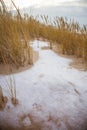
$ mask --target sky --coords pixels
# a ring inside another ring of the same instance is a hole
[[[87,0],[13,0],[17,7],[22,8],[32,6],[36,7],[47,6],[57,6],[59,5],[68,6],[66,5],[71,6],[69,5],[78,6],[87,6]],[[12,0],[4,0],[6,4],[9,4],[7,5],[12,6],[11,1]]]
[[[29,15],[37,16],[38,15],[44,15],[48,16],[47,15],[52,18],[56,17],[57,16],[61,16],[66,17],[72,19],[73,19],[78,22],[79,22],[82,27],[83,23],[85,25],[87,25],[87,0],[13,0],[17,7],[17,8],[21,9],[22,12],[20,13],[29,13]],[[5,0],[3,1],[7,4],[5,5],[8,5],[8,9],[12,10],[16,10],[15,9],[12,4],[11,1],[12,0]]]

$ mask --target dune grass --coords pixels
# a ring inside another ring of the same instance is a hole
[[[13,18],[12,14],[11,14],[6,10],[5,9],[5,4],[2,3],[2,6],[0,12],[0,63],[9,64],[13,64],[17,66],[18,67],[24,64],[27,53],[29,57],[29,47],[28,43],[29,39],[27,40],[26,40],[24,31],[25,29],[23,31],[22,23],[22,19],[14,18]],[[23,43],[21,42],[23,39]]]
[[[75,22],[71,20],[69,21],[67,18],[59,17],[54,18],[54,21],[50,21],[49,23],[49,17],[47,16],[39,16],[42,21],[44,22],[40,22],[37,18],[35,18],[32,16],[28,16],[28,14],[24,14],[24,16],[21,16],[20,11],[17,9],[15,4],[13,0],[11,0],[17,12],[13,17],[12,13],[9,13],[3,0],[1,0],[1,5],[2,5],[0,9],[0,63],[16,64],[14,65],[18,66],[16,67],[23,66],[27,58],[28,60],[27,64],[28,63],[30,63],[30,50],[29,41],[32,39],[38,38],[36,39],[42,38],[47,40],[50,41],[50,47],[52,50],[52,45],[55,43],[60,45],[62,53],[68,55],[73,55],[78,58],[78,57],[83,59],[81,60],[86,63],[87,61],[87,29],[85,25],[82,26],[84,27],[80,27],[79,23]],[[28,56],[28,58],[25,57]]]
[[[78,58],[82,58],[82,60],[85,64],[87,61],[87,28],[84,24],[83,27],[80,27],[79,23],[72,21],[67,20],[67,18],[59,17],[54,18],[54,21],[50,23],[48,19],[48,17],[44,16],[39,16],[41,17],[43,22],[42,23],[38,20],[34,18],[31,16],[32,17],[27,17],[26,21],[26,25],[25,25],[28,30],[29,31],[27,31],[30,36],[32,39],[37,38],[37,39],[40,38],[45,39],[49,41],[51,46],[55,43],[60,45],[61,49],[63,54],[70,55],[72,55]]]

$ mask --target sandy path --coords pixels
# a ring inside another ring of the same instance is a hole
[[[87,128],[87,76],[87,72],[80,71],[69,67],[70,60],[59,56],[52,51],[50,50],[39,50],[39,59],[34,65],[31,69],[25,71],[14,75],[16,83],[17,91],[17,97],[19,101],[19,105],[15,107],[11,104],[10,97],[8,102],[4,111],[0,111],[0,122],[3,126],[3,120],[4,124],[16,127],[18,127],[22,126],[23,129],[36,130],[86,130]],[[9,90],[4,86],[3,81],[4,83],[4,77],[0,75],[0,83],[2,84],[4,92],[5,93],[3,94],[8,96],[7,90]],[[36,43],[42,44],[42,42],[40,41],[33,41]]]

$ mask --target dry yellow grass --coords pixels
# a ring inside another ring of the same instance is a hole
[[[16,67],[23,66],[27,59],[28,59],[27,63],[30,63],[30,52],[29,41],[32,39],[37,38],[37,39],[41,38],[46,39],[49,41],[50,41],[50,48],[52,48],[53,43],[57,42],[56,43],[61,45],[62,52],[63,54],[72,55],[76,56],[78,59],[78,57],[82,58],[82,60],[85,64],[87,61],[87,30],[86,26],[80,27],[79,23],[75,22],[72,21],[68,22],[67,18],[59,17],[54,18],[54,21],[49,23],[49,21],[48,16],[40,16],[42,19],[43,23],[42,23],[36,19],[31,16],[29,18],[28,14],[24,14],[23,18],[20,14],[20,12],[16,7],[15,3],[11,0],[13,4],[17,11],[17,14],[14,16],[6,10],[6,8],[5,4],[3,0],[1,0],[2,6],[0,10],[0,63],[16,64],[14,65],[18,66]],[[26,58],[26,54],[29,57],[27,58]]]
[[[7,12],[7,10],[5,10],[5,4],[2,3],[2,6],[0,12],[0,63],[9,64],[14,64],[18,67],[23,65],[26,59],[25,51],[26,53],[27,54],[29,58],[28,58],[30,61],[29,57],[30,59],[29,51],[29,47],[27,38],[25,34],[25,30],[23,30],[22,25],[22,21],[24,20],[20,19],[14,19],[12,15]],[[21,41],[23,38],[24,42],[22,43]],[[5,2],[3,0],[1,1]],[[28,62],[29,64],[29,61]]]

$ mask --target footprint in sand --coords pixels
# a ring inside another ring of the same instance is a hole
[[[44,77],[44,74],[40,74],[39,77],[42,78]]]

